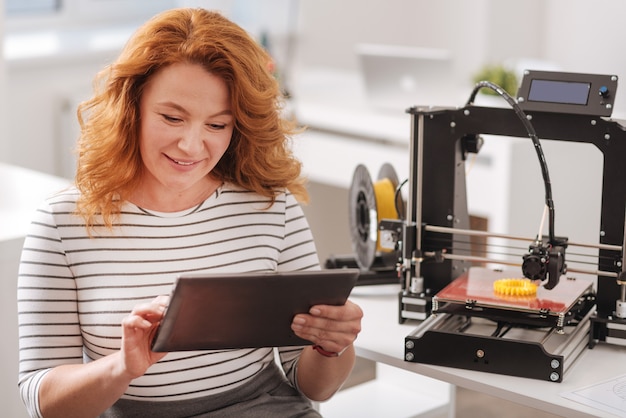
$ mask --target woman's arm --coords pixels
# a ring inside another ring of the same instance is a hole
[[[316,401],[324,401],[329,399],[343,384],[351,373],[355,360],[355,354],[353,343],[361,329],[362,309],[357,305],[349,301],[344,306],[334,306],[320,305],[312,307],[308,314],[300,314],[295,316],[292,325],[293,332],[300,337],[309,340],[322,349],[317,351],[312,347],[307,347],[303,350],[297,366],[297,380],[300,390],[310,399]]]
[[[157,326],[163,314],[167,301],[167,297],[159,297],[151,302],[135,307],[129,316],[124,319],[122,325],[123,329],[122,344],[120,351],[86,364],[70,364],[58,366],[50,370],[42,380],[39,392],[39,400],[40,410],[44,418],[96,417],[118,400],[123,394],[132,380],[143,375],[149,367],[163,357],[166,353],[155,353],[150,350],[150,343]]]
[[[338,391],[349,376],[353,368],[355,360],[354,348],[350,346],[338,357],[325,357],[310,347],[304,349],[299,360],[297,373],[300,390],[310,399],[316,401],[324,401],[329,399]]]

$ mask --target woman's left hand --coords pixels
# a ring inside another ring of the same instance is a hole
[[[299,337],[308,340],[317,345],[330,352],[341,352],[353,343],[361,330],[361,321],[363,313],[360,307],[354,303],[348,300],[345,304],[340,306],[324,305],[315,305],[305,314],[298,314],[294,317],[291,327],[295,334]]]

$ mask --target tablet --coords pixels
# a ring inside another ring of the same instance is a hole
[[[357,280],[359,269],[329,269],[314,271],[280,272],[261,273],[191,274],[178,276],[168,306],[153,340],[152,350],[158,352],[308,345],[313,343],[296,336],[290,328],[294,315],[306,312],[315,304],[338,305],[344,304]]]

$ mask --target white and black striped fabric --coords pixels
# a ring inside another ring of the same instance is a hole
[[[121,321],[135,305],[148,301],[159,295],[168,294],[177,275],[184,272],[230,272],[318,270],[319,263],[312,235],[301,208],[291,193],[282,193],[270,208],[269,200],[254,193],[226,184],[200,205],[187,211],[172,213],[155,213],[127,203],[123,206],[121,216],[112,230],[99,226],[89,237],[81,217],[74,215],[78,193],[74,188],[51,197],[37,212],[24,243],[18,279],[18,300],[20,355],[19,376],[20,393],[32,416],[39,416],[38,387],[41,379],[49,369],[61,364],[89,362],[119,350],[121,339]],[[171,353],[150,368],[144,376],[133,381],[123,398],[152,401],[178,401],[212,395],[238,387],[253,378],[269,362],[274,360],[272,348]],[[295,387],[295,364],[302,348],[287,347],[279,349],[280,358],[288,378]]]

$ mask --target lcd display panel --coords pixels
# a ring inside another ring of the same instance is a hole
[[[589,93],[591,87],[591,83],[575,82],[571,82],[535,79],[531,81],[531,85],[529,91],[528,100],[533,101],[565,104],[586,105],[588,101]]]

